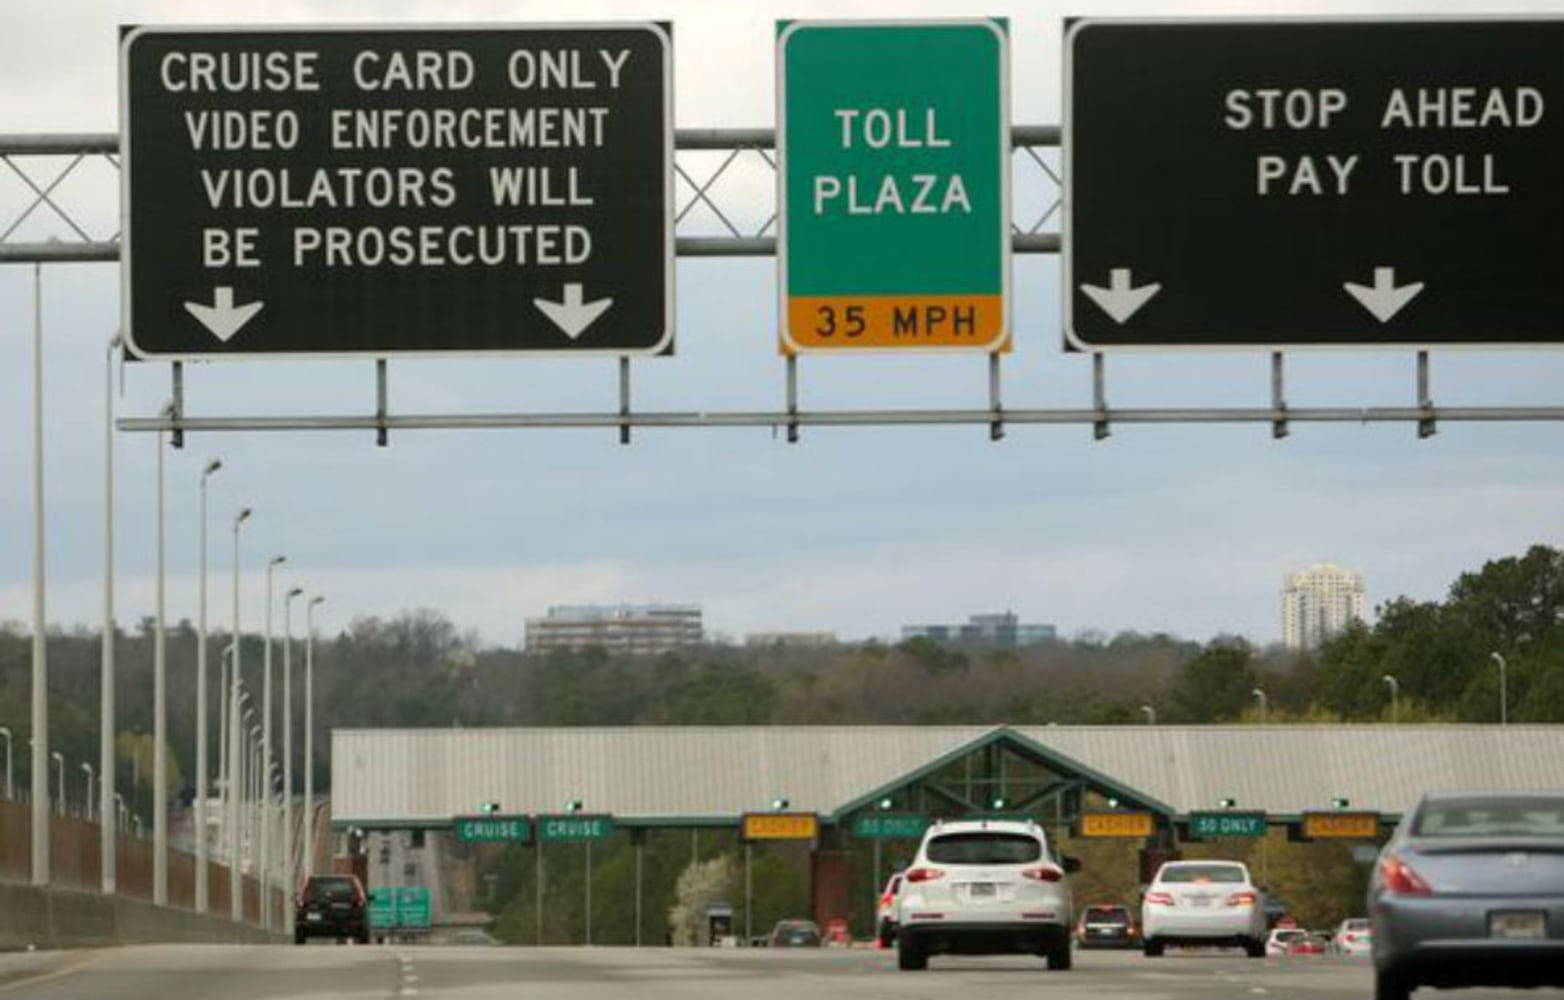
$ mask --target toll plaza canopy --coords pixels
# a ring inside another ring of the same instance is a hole
[[[1228,803],[1281,818],[1330,807],[1336,801],[1395,820],[1426,791],[1460,789],[1564,789],[1564,725],[1384,725],[1336,726],[916,726],[342,729],[332,731],[333,825],[367,829],[440,828],[493,802],[506,814],[550,814],[573,802],[586,812],[612,814],[621,826],[732,826],[745,813],[765,811],[780,800],[833,824],[884,801],[945,815],[982,811],[995,802],[1067,821],[1088,793],[1173,819]]]

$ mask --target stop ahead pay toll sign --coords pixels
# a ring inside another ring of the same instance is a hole
[[[783,353],[877,349],[1006,350],[1011,326],[1008,45],[1004,24],[991,20],[782,23],[777,39],[778,93],[780,342]]]

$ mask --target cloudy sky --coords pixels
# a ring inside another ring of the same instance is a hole
[[[1268,643],[1279,638],[1278,594],[1284,572],[1329,560],[1363,571],[1374,604],[1398,595],[1437,599],[1457,573],[1537,543],[1564,545],[1564,428],[1557,424],[1446,424],[1422,442],[1410,425],[1295,425],[1292,438],[1274,442],[1267,426],[1121,426],[1099,443],[1085,426],[1014,427],[996,444],[983,427],[807,429],[795,445],[766,430],[643,430],[624,448],[614,432],[543,430],[398,432],[383,450],[367,432],[198,434],[167,455],[170,618],[195,617],[199,470],[213,456],[225,462],[212,487],[214,616],[227,620],[230,522],[238,506],[256,509],[243,537],[245,618],[259,621],[266,556],[290,557],[278,583],[326,594],[328,629],[357,616],[430,606],[497,645],[519,643],[525,621],[553,604],[667,601],[700,603],[715,633],[829,629],[846,638],[896,634],[901,625],[1006,609],[1065,631],[1165,630],[1200,640],[1227,631]],[[773,22],[780,17],[1006,15],[1011,19],[1013,120],[1020,125],[1060,122],[1062,17],[1084,10],[1114,15],[1486,11],[1487,4],[1386,5],[937,3],[897,0],[754,2],[602,0],[568,5],[570,20],[670,19],[675,25],[676,120],[680,127],[770,127],[774,124]],[[216,3],[166,0],[8,0],[0,47],[0,133],[112,132],[118,128],[115,35],[120,24],[523,22],[558,20],[562,6],[513,0],[277,0]],[[101,613],[104,353],[119,317],[118,268],[86,263],[43,268],[48,618],[61,626],[96,623]],[[775,263],[769,259],[681,259],[677,271],[677,355],[634,363],[635,406],[651,410],[768,410],[783,406],[784,367],[775,352]],[[610,359],[393,361],[390,404],[395,412],[614,410],[618,372]],[[27,621],[31,614],[31,407],[33,267],[5,265],[0,281],[0,619]],[[223,363],[187,368],[187,407],[192,414],[364,413],[374,406],[373,364],[361,362]],[[982,407],[988,387],[982,356],[803,358],[801,404],[810,409]],[[1058,259],[1017,254],[1014,266],[1016,351],[1004,360],[1005,404],[1017,408],[1089,405],[1090,361],[1061,353]],[[1162,353],[1108,358],[1108,397],[1115,406],[1259,406],[1269,399],[1265,354]],[[1561,404],[1564,352],[1438,350],[1431,359],[1438,404]],[[1287,397],[1292,405],[1409,405],[1415,401],[1414,355],[1393,351],[1291,354]],[[156,443],[149,434],[118,436],[121,620],[152,612]],[[82,164],[57,191],[97,240],[116,231],[117,175],[102,160]],[[753,161],[723,181],[721,203],[752,226],[772,212],[772,179]],[[139,365],[125,373],[122,413],[153,415],[170,392],[167,365]],[[0,166],[0,228],[29,202],[16,174]],[[70,237],[63,224],[43,211],[14,231],[12,241]],[[1017,204],[1052,196],[1017,160]],[[18,161],[45,185],[64,162]],[[1510,8],[1564,15],[1564,1]],[[680,234],[714,231],[698,211]]]

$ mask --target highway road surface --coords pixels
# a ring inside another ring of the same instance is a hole
[[[840,997],[856,1000],[990,1000],[997,996],[1045,995],[1052,1000],[1365,1000],[1373,994],[1367,962],[1329,958],[1259,961],[1224,955],[1175,955],[1152,961],[1132,953],[1085,952],[1070,973],[1049,973],[1040,960],[1021,958],[934,958],[926,973],[898,973],[893,953],[864,950],[730,950],[583,948],[429,948],[406,946],[320,946],[303,947],[149,946],[89,952],[0,955],[0,1000],[476,1000],[825,1000]],[[1557,1000],[1564,992],[1486,990],[1436,994],[1448,1000]]]

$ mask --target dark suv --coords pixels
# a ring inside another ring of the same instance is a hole
[[[1131,911],[1126,906],[1097,904],[1088,906],[1084,909],[1077,928],[1077,941],[1080,948],[1140,948],[1140,942]]]
[[[365,945],[370,941],[367,894],[356,876],[340,874],[320,874],[309,877],[296,898],[295,944],[303,944],[310,937],[329,937],[339,939],[352,939]]]

